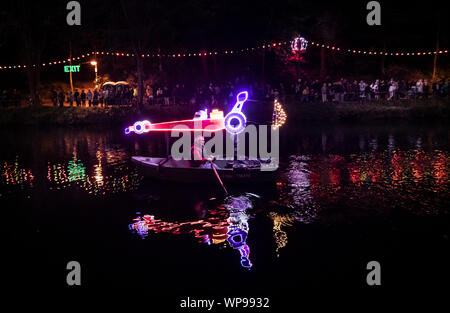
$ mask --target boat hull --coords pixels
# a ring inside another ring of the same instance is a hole
[[[144,177],[157,179],[164,181],[186,183],[217,183],[217,178],[214,172],[211,168],[206,168],[190,167],[189,161],[177,161],[165,158],[157,158],[137,156],[133,156],[132,161],[137,167],[140,172]],[[232,184],[249,183],[257,183],[274,181],[278,171],[262,171],[258,168],[252,169],[238,169],[230,167],[228,168],[225,167],[227,161],[214,161],[218,166],[217,172],[224,183]]]

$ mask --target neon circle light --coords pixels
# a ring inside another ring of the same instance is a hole
[[[144,132],[145,128],[144,123],[139,121],[137,122],[135,122],[133,126],[134,128],[135,133],[138,134],[142,134]]]
[[[225,118],[224,122],[226,130],[231,133],[233,134],[237,134],[243,131],[246,125],[246,119],[244,114],[240,112],[230,112]],[[230,121],[235,120],[239,120],[237,124],[233,126]]]
[[[144,132],[148,132],[150,129],[151,122],[147,120],[143,120],[145,121],[142,121],[144,128]]]

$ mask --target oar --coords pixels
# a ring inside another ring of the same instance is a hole
[[[221,179],[220,178],[220,177],[212,162],[213,161],[208,160],[208,161],[211,165],[211,167],[213,170],[217,178],[224,190],[226,195],[228,195],[227,189],[225,187]]]

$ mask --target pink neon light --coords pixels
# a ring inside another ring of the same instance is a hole
[[[181,131],[188,131],[192,132],[199,131],[216,132],[225,129],[223,117],[218,119],[207,119],[203,120],[195,119],[166,122],[151,124],[144,124],[145,130],[142,132],[157,131],[170,131],[174,130]],[[133,124],[127,128],[126,133],[132,132],[136,132]],[[178,125],[186,125],[188,128],[174,128]],[[201,124],[201,128],[194,127]],[[189,125],[193,125],[193,128],[189,128]],[[206,129],[209,125],[210,128]]]

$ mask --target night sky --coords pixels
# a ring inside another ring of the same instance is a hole
[[[298,33],[310,40],[332,44],[347,49],[367,49],[395,51],[435,51],[438,31],[440,49],[449,49],[448,1],[380,1],[382,26],[368,26],[366,22],[366,1],[236,1],[213,1],[189,0],[181,2],[169,1],[101,1],[97,0],[81,1],[82,26],[67,26],[66,21],[66,1],[51,2],[35,1],[11,1],[3,2],[0,9],[0,53],[1,65],[25,64],[26,50],[23,43],[23,28],[31,28],[31,37],[39,48],[42,63],[68,57],[71,43],[73,56],[95,50],[118,50],[132,52],[132,41],[138,39],[140,51],[176,52],[190,50],[241,48],[258,45],[268,41],[290,40]],[[352,71],[352,67],[359,68],[359,64],[365,65],[365,73],[378,74],[378,63],[359,56],[344,59],[338,55],[334,55],[331,62],[342,66],[330,68],[338,72]],[[428,72],[432,61],[431,57],[390,60]],[[318,68],[319,49],[312,47],[309,52],[307,69]],[[125,18],[124,11],[128,11],[129,19]],[[4,72],[0,77],[4,81]],[[445,59],[441,64],[449,62]]]

